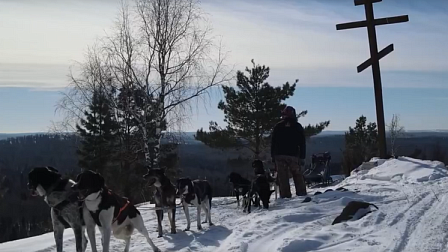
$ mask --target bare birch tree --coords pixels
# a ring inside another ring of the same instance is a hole
[[[101,41],[99,46],[94,50],[90,50],[86,61],[81,68],[80,78],[71,77],[71,88],[59,105],[71,120],[76,121],[82,116],[81,112],[89,102],[90,93],[96,85],[104,85],[110,90],[129,90],[134,96],[134,101],[128,104],[125,109],[132,114],[138,125],[141,132],[143,150],[148,168],[158,167],[160,146],[163,131],[167,129],[173,129],[190,117],[193,107],[194,101],[201,101],[206,98],[211,88],[225,84],[232,79],[231,71],[226,71],[224,63],[225,58],[220,43],[217,47],[198,4],[195,0],[137,0],[131,8],[124,2],[113,33]]]
[[[396,143],[397,139],[405,135],[405,129],[404,127],[400,125],[400,119],[399,115],[394,114],[389,125],[387,125],[389,132],[390,136],[391,152],[391,156],[395,156],[397,151],[399,147]]]

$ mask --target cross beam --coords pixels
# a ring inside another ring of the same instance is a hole
[[[384,57],[388,54],[394,50],[393,44],[391,44],[385,48],[378,53],[378,60],[379,60]],[[366,69],[367,68],[371,65],[372,65],[372,60],[370,59],[368,59],[357,67],[357,72],[359,73]]]
[[[385,126],[382,89],[379,60],[387,55],[394,50],[393,44],[391,44],[379,52],[378,49],[375,26],[380,25],[399,23],[409,21],[408,15],[404,15],[385,18],[374,19],[373,3],[381,2],[383,0],[354,0],[355,6],[364,5],[365,9],[366,20],[339,24],[336,25],[336,29],[339,30],[367,27],[369,42],[370,54],[370,58],[358,66],[357,69],[358,73],[361,72],[370,66],[372,66],[372,72],[374,84],[374,87],[376,110],[379,140],[378,141],[378,145],[381,158],[387,158],[387,150]]]
[[[374,21],[374,25],[382,25],[398,23],[407,22],[409,21],[408,15],[400,15],[402,16],[397,16],[386,18],[375,19]],[[357,22],[352,22],[340,24],[337,24],[336,27],[337,30],[343,30],[347,29],[358,28],[367,27],[368,23],[367,21],[355,21]]]

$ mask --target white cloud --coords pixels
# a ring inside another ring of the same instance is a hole
[[[69,72],[69,65],[35,64],[0,64],[0,87],[29,87],[39,89],[53,89],[62,87],[66,87],[69,82],[68,74]]]
[[[88,46],[92,45],[97,37],[104,35],[104,31],[111,26],[116,14],[118,5],[112,3],[106,4],[100,1],[75,1],[71,0],[55,1],[20,1],[0,1],[0,15],[1,19],[0,32],[2,35],[2,46],[0,47],[1,63],[34,64],[69,64],[74,60],[82,60],[85,52]]]
[[[226,1],[226,5],[215,6],[211,5],[206,7],[211,14],[211,18],[217,34],[222,34],[226,45],[232,50],[231,61],[236,63],[240,68],[250,64],[250,59],[255,58],[256,62],[270,66],[272,70],[271,76],[277,79],[283,77],[284,81],[299,77],[311,85],[350,86],[362,86],[371,85],[371,76],[364,74],[356,74],[356,67],[370,57],[368,46],[367,32],[365,28],[340,31],[336,31],[335,27],[337,23],[354,21],[364,19],[364,13],[362,8],[356,8],[351,4],[334,6],[330,4],[325,5],[317,3],[281,4],[277,2],[262,2],[258,4]],[[379,50],[393,42],[396,50],[381,60],[381,67],[386,76],[388,71],[432,71],[445,72],[448,76],[448,50],[443,50],[448,37],[442,25],[448,19],[448,15],[430,15],[415,11],[410,13],[410,22],[377,27]],[[408,81],[399,84],[400,80],[396,79],[389,86],[407,86]],[[395,8],[395,15],[403,15],[399,8]],[[364,71],[370,74],[370,68]],[[426,85],[431,86],[430,80]],[[382,18],[381,11],[378,16]],[[279,75],[274,72],[286,74]]]
[[[228,1],[205,1],[202,6],[205,12],[210,13],[209,18],[214,29],[214,34],[221,35],[226,49],[230,51],[228,63],[235,64],[236,68],[242,70],[249,65],[252,58],[257,62],[271,67],[270,83],[279,84],[299,78],[302,85],[313,86],[372,86],[370,68],[360,74],[356,73],[356,67],[369,57],[367,33],[365,28],[341,31],[336,31],[335,24],[364,19],[364,11],[350,2],[344,3],[305,1],[288,2],[284,1]],[[10,86],[52,88],[66,87],[67,82],[68,66],[73,60],[82,61],[87,47],[93,44],[97,37],[104,35],[104,31],[112,26],[119,6],[118,1],[80,1],[67,0],[63,1],[0,1],[0,8],[2,43],[0,50],[0,86]],[[419,86],[419,81],[389,77],[388,71],[434,71],[448,75],[448,50],[445,50],[448,37],[444,25],[448,20],[448,14],[439,13],[432,15],[414,10],[396,8],[386,11],[379,8],[377,16],[409,14],[410,19],[408,23],[378,26],[379,50],[391,43],[395,44],[395,51],[380,61],[386,87],[394,87]],[[432,87],[448,86],[438,79],[435,82],[428,79],[424,86]],[[44,65],[41,70],[36,69],[35,65]],[[27,73],[19,74],[28,68]]]

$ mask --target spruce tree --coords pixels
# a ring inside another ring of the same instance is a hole
[[[107,166],[114,156],[114,147],[116,144],[117,136],[117,132],[119,129],[119,125],[115,119],[114,112],[110,105],[110,101],[101,88],[93,92],[91,103],[89,106],[89,110],[84,112],[85,118],[80,121],[81,125],[76,125],[77,131],[82,138],[81,143],[81,147],[77,152],[80,158],[79,160],[79,164],[82,168],[89,169],[104,173]]]
[[[248,75],[240,71],[237,72],[237,79],[236,88],[228,86],[223,87],[225,101],[219,101],[218,108],[224,112],[225,117],[224,121],[228,124],[226,128],[222,128],[215,122],[210,122],[209,132],[205,132],[202,128],[196,132],[195,138],[200,141],[211,147],[224,149],[231,148],[240,148],[245,147],[252,151],[255,158],[259,158],[260,154],[268,144],[271,132],[275,124],[280,121],[281,110],[287,105],[282,102],[294,94],[297,82],[291,85],[288,82],[280,87],[273,87],[267,81],[269,76],[270,68],[265,66],[256,65],[252,59],[253,68],[250,69],[246,67],[245,71]],[[313,126],[309,125],[305,127],[306,132],[311,135],[319,134],[323,129],[329,125],[329,121]],[[297,117],[302,117],[306,115],[308,111],[302,111]]]
[[[345,149],[343,153],[343,166],[345,174],[349,175],[352,170],[360,165],[364,162],[369,161],[373,157],[379,154],[377,145],[378,135],[377,127],[376,123],[371,122],[367,124],[367,118],[363,115],[356,120],[356,124],[354,128],[349,127],[349,131],[345,133]]]

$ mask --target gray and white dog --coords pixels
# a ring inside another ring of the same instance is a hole
[[[148,168],[148,173],[144,175],[144,178],[148,180],[148,186],[155,186],[156,190],[155,189],[154,195],[155,205],[157,209],[156,212],[158,223],[158,237],[163,237],[162,226],[163,215],[166,208],[171,229],[171,234],[176,234],[175,213],[176,215],[176,189],[169,179],[165,173],[166,168]]]
[[[197,229],[200,230],[202,229],[201,222],[201,209],[203,209],[206,214],[206,220],[202,223],[206,223],[208,220],[209,226],[213,226],[211,219],[211,209],[212,193],[212,189],[208,181],[204,180],[192,180],[188,178],[181,178],[177,180],[177,193],[181,198],[181,200],[186,217],[187,221],[187,228],[183,231],[188,231],[190,228],[190,219],[188,206],[191,204],[197,207]]]
[[[82,202],[78,200],[78,193],[72,190],[71,187],[75,184],[72,180],[62,177],[58,170],[52,167],[49,166],[45,167],[37,167],[31,170],[28,175],[28,188],[31,192],[31,196],[41,196],[51,208],[51,215],[57,252],[63,252],[63,237],[64,229],[71,227],[74,232],[76,244],[76,252],[85,252],[87,245],[87,240],[85,234],[85,227],[82,214]]]

